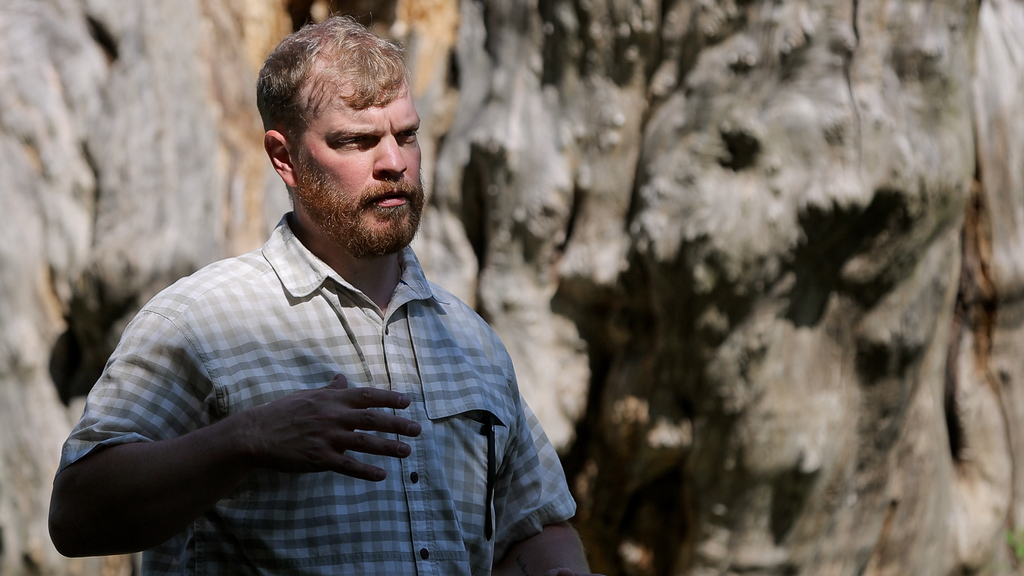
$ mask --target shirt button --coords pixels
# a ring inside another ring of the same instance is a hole
[[[429,552],[426,548],[422,548],[420,551],[420,555],[423,560],[427,560],[429,557]]]
[[[410,475],[410,481],[413,483],[417,483],[419,478],[418,473],[413,471]]]

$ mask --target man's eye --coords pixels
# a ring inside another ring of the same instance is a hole
[[[404,144],[407,143],[414,143],[417,139],[417,130],[409,130],[398,134],[397,139],[400,142]]]
[[[332,146],[335,148],[362,148],[372,146],[375,140],[366,136],[357,136],[353,137],[343,138],[332,141]]]

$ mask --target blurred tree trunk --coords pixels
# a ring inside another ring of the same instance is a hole
[[[258,64],[276,41],[309,12],[348,11],[409,47],[431,204],[415,246],[431,276],[476,307],[501,334],[513,355],[523,390],[562,453],[580,507],[576,518],[596,571],[617,575],[678,574],[1000,574],[1021,572],[1007,537],[1024,528],[1024,475],[1018,454],[1024,438],[1024,67],[1024,4],[1019,0],[660,0],[372,0],[321,2],[274,0],[5,0],[0,12],[0,196],[10,215],[0,248],[0,427],[0,570],[5,574],[128,573],[127,559],[67,562],[54,553],[45,532],[46,502],[62,439],[75,419],[76,399],[88,389],[128,318],[157,289],[208,261],[256,247],[288,204],[264,157],[252,91]]]
[[[261,149],[262,130],[254,109],[254,71],[269,50],[290,28],[279,0],[252,1],[4,0],[0,5],[0,197],[7,221],[0,244],[0,497],[0,573],[15,576],[23,574],[120,574],[133,569],[127,558],[65,561],[52,548],[46,529],[48,498],[63,441],[81,410],[80,401],[69,410],[63,406],[88,390],[134,311],[160,288],[211,260],[258,246],[288,203],[283,195],[264,195],[268,170]]]

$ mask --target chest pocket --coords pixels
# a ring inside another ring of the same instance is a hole
[[[517,415],[520,406],[507,353],[495,346],[496,339],[479,329],[477,323],[461,317],[456,321],[445,312],[460,315],[460,310],[439,305],[431,310],[409,308],[409,320],[421,381],[426,414],[436,441],[438,473],[444,477],[454,503],[464,541],[472,559],[485,559],[486,564],[476,567],[488,572],[495,527],[499,519],[495,517],[494,494],[505,472],[507,458],[514,452],[509,440],[516,437]]]
[[[469,546],[484,546],[492,539],[495,526],[494,492],[509,450],[509,415],[498,416],[499,410],[492,405],[460,406],[465,410],[441,409],[436,402],[432,403],[428,385],[424,385],[424,392],[431,429],[437,440],[435,445],[439,458],[437,465],[445,479],[458,513],[462,531]]]

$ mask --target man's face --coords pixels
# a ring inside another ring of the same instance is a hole
[[[319,229],[322,234],[357,258],[370,258],[395,253],[410,243],[417,229],[424,203],[424,194],[420,178],[420,151],[416,133],[420,122],[410,95],[406,94],[385,106],[356,111],[340,103],[327,109],[310,123],[297,148],[296,173],[298,182],[295,194],[297,205]]]

